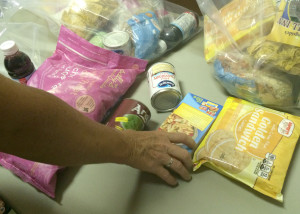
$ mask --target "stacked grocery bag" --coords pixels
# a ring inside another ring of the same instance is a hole
[[[296,0],[281,1],[269,0],[226,0],[222,1],[196,0],[204,17],[204,54],[206,61],[214,65],[214,76],[233,98],[229,97],[225,103],[221,112],[193,155],[194,171],[204,165],[224,175],[241,182],[262,193],[279,201],[283,201],[282,189],[289,165],[296,145],[299,140],[300,128],[300,118],[286,112],[296,112],[299,116],[300,66],[300,2]]]
[[[154,61],[166,53],[183,44],[201,31],[200,18],[198,14],[179,5],[163,0],[30,0],[0,1],[0,39],[2,54],[0,54],[0,60],[6,64],[1,69],[3,74],[21,83],[44,90],[55,95],[91,119],[96,121],[101,122],[112,107],[116,105],[135,80],[137,75],[144,72],[149,61]],[[29,161],[9,154],[0,153],[0,164],[51,197],[55,197],[56,174],[63,167]],[[31,17],[36,17],[35,21],[26,18],[29,13]],[[21,62],[25,63],[23,69],[17,68]],[[51,47],[50,41],[56,43],[56,47]],[[17,66],[14,62],[19,62]]]

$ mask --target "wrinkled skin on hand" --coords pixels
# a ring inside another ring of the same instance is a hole
[[[186,145],[192,149],[195,149],[196,144],[192,138],[184,134],[180,133],[169,133],[162,131],[137,131],[127,130],[123,131],[126,141],[130,147],[131,151],[130,156],[126,164],[132,167],[148,172],[155,174],[158,176],[170,185],[174,186],[178,184],[176,178],[170,173],[169,169],[175,172],[183,178],[184,180],[189,181],[191,178],[190,171],[192,168],[193,162],[192,164],[191,154],[186,150],[175,144],[178,143],[182,143]],[[173,162],[170,167],[166,167],[170,161],[173,157]]]

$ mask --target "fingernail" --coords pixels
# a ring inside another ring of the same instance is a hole
[[[176,182],[171,186],[175,187],[178,186],[178,182]]]
[[[191,181],[192,180],[192,176],[190,176],[187,180],[187,181]]]

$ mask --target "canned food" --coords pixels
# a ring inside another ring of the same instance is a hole
[[[103,39],[103,44],[104,48],[115,52],[122,55],[130,56],[131,54],[131,41],[130,36],[127,32],[123,31],[114,31],[116,32],[111,32],[105,35]]]
[[[167,62],[160,62],[154,64],[148,69],[147,76],[150,90],[151,104],[157,111],[161,112],[165,112],[173,110],[178,105],[182,98],[182,96],[178,82],[175,75],[175,69],[173,65]]]
[[[133,99],[129,99],[127,98],[122,101],[116,110],[109,119],[107,123],[106,124],[107,126],[115,128],[119,130],[124,130],[129,129],[139,131],[144,130],[145,126],[148,122],[150,120],[151,114],[149,109],[142,103]]]

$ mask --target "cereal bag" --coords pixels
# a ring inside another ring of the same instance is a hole
[[[283,201],[283,196],[281,192],[289,165],[300,134],[300,118],[289,114],[277,111],[251,103],[241,99],[229,97],[217,119],[195,152],[193,157],[194,167],[194,172],[203,164],[222,174],[239,181],[262,193],[279,201]]]

